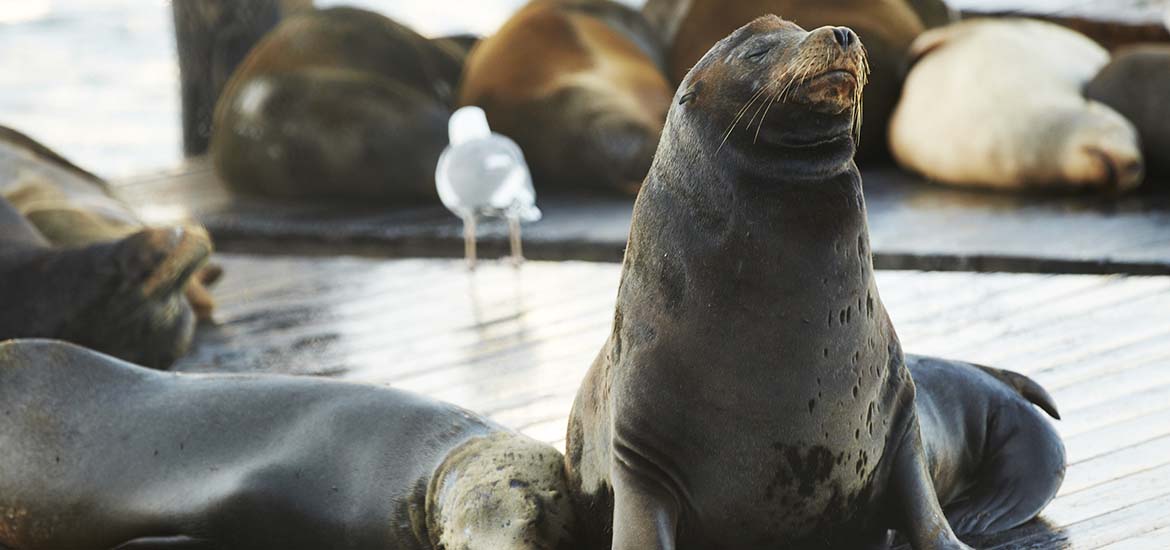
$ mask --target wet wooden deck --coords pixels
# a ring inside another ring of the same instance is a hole
[[[391,385],[448,400],[489,415],[538,439],[563,446],[566,417],[578,384],[609,330],[620,267],[614,264],[530,262],[518,271],[491,261],[470,276],[459,261],[228,255],[217,257],[228,272],[215,292],[220,301],[219,326],[201,328],[193,353],[178,366],[183,371],[256,371],[322,375]],[[1045,521],[978,544],[979,548],[1170,549],[1170,278],[1074,275],[937,273],[885,271],[878,274],[883,297],[907,350],[982,362],[1031,374],[1053,392],[1066,419],[1057,425],[1067,444],[1070,466],[1062,493],[1044,515]]]
[[[883,268],[983,271],[1170,274],[1170,183],[1148,181],[1144,192],[1119,197],[1095,195],[1018,195],[943,188],[892,167],[879,167],[863,170],[876,266]],[[151,222],[168,223],[191,216],[208,226],[220,250],[237,252],[334,254],[343,253],[406,257],[458,257],[463,251],[461,222],[439,205],[398,208],[334,204],[317,201],[286,202],[237,196],[227,191],[204,162],[194,161],[181,171],[122,182],[117,191]],[[537,198],[545,219],[525,228],[526,254],[536,259],[621,261],[633,206],[630,198],[543,196]],[[502,223],[481,225],[481,252],[489,257],[506,251],[506,230]]]

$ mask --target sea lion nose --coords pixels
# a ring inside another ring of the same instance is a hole
[[[857,36],[849,27],[834,27],[833,32],[837,44],[843,49],[847,49],[857,41]]]

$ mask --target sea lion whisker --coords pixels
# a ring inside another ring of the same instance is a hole
[[[734,129],[745,113],[756,100],[756,99],[762,95],[763,89],[758,90],[740,111],[740,114],[736,116],[727,130],[719,146],[716,151],[716,156],[720,152],[734,130]]]

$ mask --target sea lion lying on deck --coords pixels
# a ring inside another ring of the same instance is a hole
[[[126,204],[113,197],[106,182],[99,177],[79,167],[28,136],[10,128],[0,126],[0,197],[9,201],[54,247],[76,247],[122,239],[145,228],[144,224]],[[219,278],[222,272],[218,266],[207,265],[189,280],[185,291],[198,320],[212,320],[215,304],[207,288]]]
[[[957,17],[943,0],[740,0],[732,2],[721,0],[648,0],[643,11],[659,31],[669,48],[668,73],[674,82],[680,82],[695,63],[719,40],[740,26],[763,14],[775,14],[806,28],[814,28],[828,25],[849,27],[859,35],[867,51],[871,72],[864,101],[864,121],[858,155],[862,160],[888,157],[886,130],[890,114],[896,105],[909,56],[910,45],[924,30],[949,23]]]
[[[104,549],[329,550],[567,550],[573,547],[574,522],[565,484],[563,458],[560,452],[457,407],[394,389],[304,377],[265,375],[182,375],[151,371],[64,343],[45,341],[15,341],[0,346],[0,480],[0,543],[16,550]]]
[[[353,8],[333,8],[291,15],[261,40],[236,70],[217,104],[210,155],[219,176],[236,190],[272,196],[378,200],[388,202],[437,199],[433,177],[438,157],[448,142],[447,125],[463,65],[463,54],[449,43],[433,42],[380,14]]]
[[[469,57],[459,104],[483,107],[494,130],[515,140],[524,152],[538,187],[635,194],[650,166],[673,91],[662,71],[664,52],[651,28],[636,10],[609,0],[533,0],[510,18],[494,35],[480,42]]]
[[[918,59],[906,79],[902,97],[890,124],[890,145],[899,164],[942,184],[1009,189],[1096,189],[1125,192],[1138,186],[1143,180],[1143,161],[1135,129],[1125,118],[1101,102],[1086,101],[1081,90],[1109,60],[1108,52],[1084,36],[1052,23],[1021,19],[984,19],[964,22],[926,32],[914,42],[913,53]]]
[[[1140,137],[1144,157],[1151,173],[1163,177],[1170,176],[1170,45],[1151,44],[1127,48],[1115,53],[1113,59],[1086,85],[1085,94],[1089,99],[1109,106],[1127,118],[1136,128]]]
[[[1030,518],[1050,499],[1063,474],[1063,447],[1035,410],[1009,419],[1048,438],[1041,449],[1005,434],[988,419],[1019,404],[1027,408],[1031,387],[999,384],[990,372],[934,360],[917,367],[936,402],[917,402],[915,382],[875,283],[860,176],[853,159],[862,89],[865,83],[865,55],[856,35],[845,27],[823,27],[810,32],[772,15],[758,19],[716,44],[685,78],[676,95],[655,160],[636,202],[611,334],[579,390],[568,427],[566,460],[578,519],[601,517],[601,523],[584,528],[615,550],[863,548],[887,543],[889,530],[896,528],[915,549],[964,549],[947,520],[948,504],[958,526],[980,532]],[[739,114],[763,105],[748,133],[737,128]],[[1003,450],[1032,461],[1008,466],[994,461]],[[1017,474],[1041,476],[1031,484],[1002,486]],[[933,383],[937,379],[974,383],[954,390]]]
[[[0,305],[0,340],[19,337],[56,338],[66,340],[156,368],[167,368],[188,349],[194,329],[194,315],[183,293],[194,273],[202,266],[212,251],[206,232],[199,228],[145,229],[118,240],[78,247],[55,248],[6,201],[0,197]]]

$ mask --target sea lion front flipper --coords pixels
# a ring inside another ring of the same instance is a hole
[[[615,461],[612,474],[614,501],[612,550],[674,550],[678,519],[677,505],[666,491],[633,472],[619,461]]]
[[[891,475],[892,508],[900,512],[899,531],[910,543],[914,550],[973,550],[958,539],[941,509],[927,465],[919,427],[916,419],[907,427],[907,434],[894,459]]]
[[[148,537],[131,540],[113,548],[112,550],[215,550],[219,547],[211,541],[183,536],[170,536],[168,537]]]

